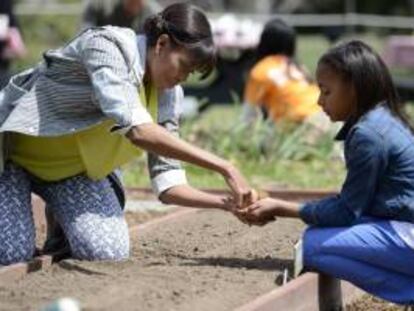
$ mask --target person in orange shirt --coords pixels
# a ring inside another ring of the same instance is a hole
[[[265,26],[261,36],[257,51],[257,55],[258,61],[250,71],[244,94],[243,120],[247,123],[254,121],[261,115],[266,119],[270,118],[276,123],[282,120],[286,120],[296,122],[303,122],[309,120],[318,127],[324,128],[328,121],[325,121],[321,109],[317,103],[319,92],[317,85],[313,83],[303,67],[298,64],[294,58],[295,54],[296,38],[295,30],[280,19],[276,18],[269,21]]]

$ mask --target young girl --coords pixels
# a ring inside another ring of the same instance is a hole
[[[136,35],[132,30],[114,27],[93,28],[82,33],[62,48],[45,52],[43,61],[36,67],[15,76],[0,94],[0,136],[6,160],[0,179],[0,265],[31,259],[35,248],[35,234],[31,208],[31,192],[35,192],[46,201],[47,209],[52,211],[68,239],[73,256],[80,259],[95,260],[119,260],[129,256],[129,240],[127,227],[122,210],[124,201],[122,187],[114,170],[140,154],[139,148],[149,151],[149,170],[154,190],[162,202],[198,207],[227,209],[225,197],[201,192],[187,185],[184,171],[178,163],[168,158],[183,160],[220,173],[226,180],[239,203],[249,194],[250,189],[238,170],[225,160],[189,144],[176,137],[180,103],[183,97],[182,90],[178,85],[193,71],[209,72],[215,63],[215,51],[210,26],[204,13],[194,6],[175,3],[146,21],[145,35]]]
[[[346,121],[336,139],[344,140],[347,177],[339,194],[319,201],[306,203],[302,205],[281,200],[268,198],[258,201],[240,213],[250,222],[262,223],[272,220],[276,217],[298,217],[311,226],[303,236],[304,268],[323,272],[338,278],[348,280],[368,292],[397,303],[414,304],[414,270],[412,266],[414,262],[414,140],[413,131],[402,111],[389,72],[377,53],[364,43],[359,41],[352,41],[333,48],[323,55],[319,61],[317,71],[317,78],[321,93],[319,100],[320,105],[332,121]]]
[[[257,62],[250,72],[246,85],[244,93],[244,121],[251,122],[259,116],[263,114],[277,124],[281,120],[287,120],[297,122],[301,122],[313,115],[318,114],[321,110],[317,103],[319,91],[316,85],[310,81],[303,69],[295,60],[296,40],[295,30],[279,18],[275,18],[266,23],[257,49]]]

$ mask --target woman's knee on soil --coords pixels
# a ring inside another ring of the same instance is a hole
[[[85,215],[80,219],[78,219],[74,225],[70,226],[66,233],[70,245],[72,256],[79,259],[86,260],[111,260],[115,261],[129,258],[130,248],[128,228],[124,217],[120,217],[102,218],[95,215]]]
[[[0,248],[0,265],[8,265],[20,262],[24,262],[28,261],[33,258],[35,251],[35,243],[34,239],[29,239],[16,238],[6,241],[2,241]]]
[[[0,175],[0,242],[0,265],[7,265],[30,260],[33,256],[35,252],[35,231],[31,209],[31,196],[30,183],[27,175],[24,170],[10,162],[7,162],[4,170]]]

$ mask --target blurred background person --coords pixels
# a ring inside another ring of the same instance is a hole
[[[264,27],[257,50],[257,61],[251,70],[248,77],[244,92],[243,120],[247,123],[251,123],[261,117],[265,119],[270,119],[276,123],[282,120],[301,122],[315,116],[319,119],[323,119],[321,109],[317,103],[319,95],[319,90],[317,86],[311,79],[303,66],[299,65],[295,60],[296,40],[296,34],[293,28],[280,19],[276,18],[269,21]],[[328,124],[328,122],[318,121],[318,125]]]
[[[82,23],[81,28],[84,29],[96,26],[102,26],[109,25],[132,28],[136,33],[141,32],[145,19],[150,16],[160,11],[162,8],[156,0],[86,0],[85,10],[82,17]]]
[[[2,88],[7,82],[10,76],[10,67],[12,59],[23,57],[26,53],[25,45],[24,45],[17,20],[13,10],[13,0],[1,0],[0,3],[0,88]]]

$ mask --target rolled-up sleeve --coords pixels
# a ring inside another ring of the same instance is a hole
[[[369,128],[358,128],[352,134],[346,147],[347,149],[346,155],[347,175],[339,195],[330,197],[319,201],[305,203],[300,209],[300,215],[303,221],[309,224],[321,226],[345,226],[351,224],[368,210],[373,201],[378,181],[386,168],[387,162],[386,150],[384,148],[384,144],[380,135]]]
[[[185,172],[181,165],[180,161],[170,158],[157,155],[152,153],[148,153],[148,166],[153,190],[158,196],[167,190],[175,186],[187,184],[187,180]],[[158,123],[175,136],[179,136],[179,119],[181,104],[183,97],[183,92],[181,87],[177,86],[164,92],[159,99]]]
[[[81,58],[90,77],[96,101],[105,115],[114,120],[117,124],[117,128],[123,133],[127,132],[132,126],[153,122],[151,116],[139,99],[137,88],[138,82],[131,69],[132,65],[126,54],[126,52],[120,48],[120,44],[112,37],[105,34],[105,31],[96,31],[91,35],[86,37],[87,39],[82,42],[82,47]]]

